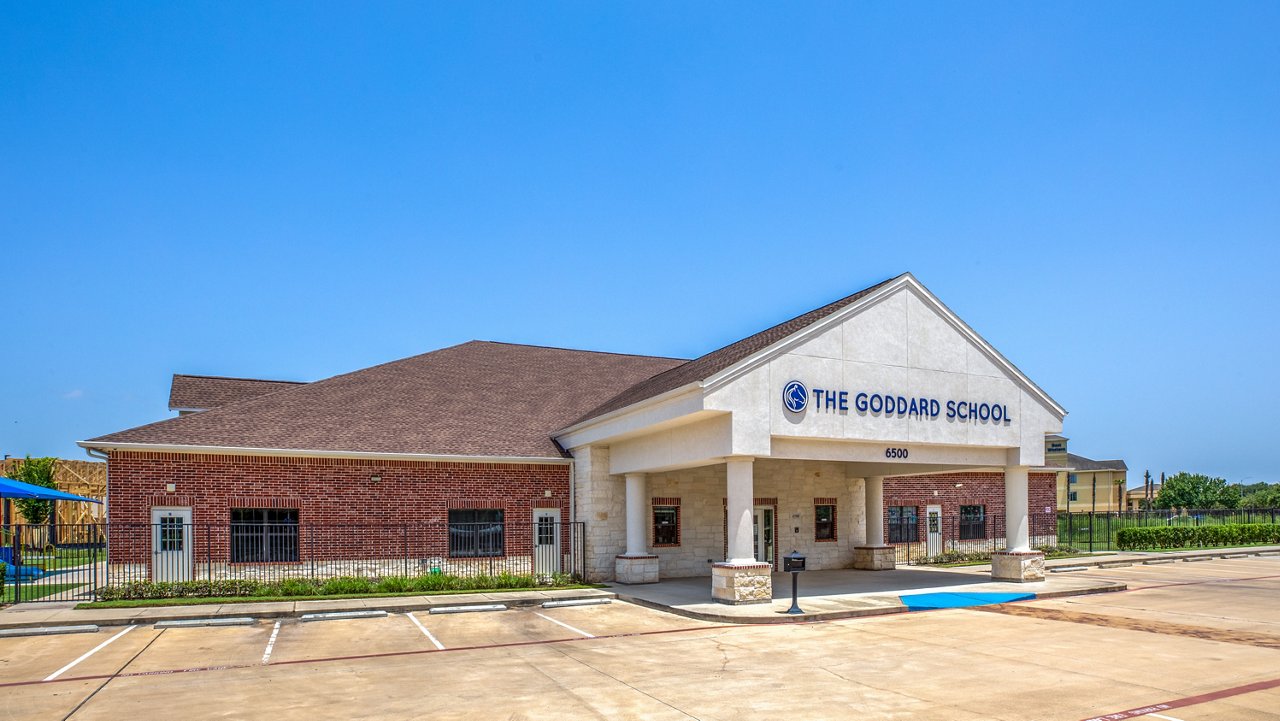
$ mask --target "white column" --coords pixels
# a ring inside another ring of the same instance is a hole
[[[626,556],[647,556],[646,529],[645,519],[647,503],[645,498],[646,492],[646,476],[642,473],[625,473],[626,492],[625,496],[626,512]]]
[[[1030,552],[1029,522],[1028,466],[1006,466],[1005,471],[1005,508],[1006,550],[1010,552]]]
[[[726,506],[727,516],[727,562],[731,564],[756,563],[753,533],[753,506],[754,500],[753,477],[753,458],[733,457],[726,460],[727,472]]]
[[[866,523],[866,545],[872,547],[880,547],[885,545],[884,532],[884,521],[883,488],[884,476],[871,476],[864,479]]]

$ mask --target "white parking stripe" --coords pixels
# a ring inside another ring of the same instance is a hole
[[[273,629],[263,655],[262,660],[262,664],[267,664],[272,653],[275,642],[276,642],[281,625],[281,621],[277,620],[274,625]]]
[[[1167,721],[1182,721],[1176,718],[1164,715],[1157,713],[1149,713],[1148,716],[1164,719]]]
[[[445,646],[411,613],[404,614],[414,623],[431,642],[435,645],[438,650],[444,650]]]
[[[563,627],[577,634],[586,638],[596,638],[593,634],[588,633],[556,619],[534,611],[534,615],[536,615]]]
[[[51,681],[57,678],[64,673],[90,657],[130,631],[137,627],[136,625],[129,625],[113,636],[45,678],[44,681]]]

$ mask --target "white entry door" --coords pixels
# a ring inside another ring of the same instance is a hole
[[[543,576],[561,572],[560,535],[560,509],[534,509],[533,514],[534,549],[533,560],[535,574]]]
[[[942,513],[940,505],[929,505],[927,508],[927,539],[926,556],[935,556],[941,554],[943,548],[942,521]]]
[[[753,513],[753,534],[755,546],[755,557],[758,562],[774,564],[774,549],[775,545],[774,536],[774,513],[772,507],[755,507]]]
[[[179,581],[192,580],[192,511],[190,507],[179,508],[175,507],[161,508],[152,508],[152,580],[157,581]]]

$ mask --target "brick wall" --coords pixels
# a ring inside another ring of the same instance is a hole
[[[569,520],[569,465],[558,464],[448,463],[351,459],[288,458],[128,452],[111,454],[109,461],[110,484],[108,501],[113,529],[111,562],[145,562],[150,548],[150,509],[154,506],[191,506],[194,525],[222,529],[195,541],[198,552],[204,553],[208,542],[215,559],[228,557],[227,536],[231,508],[298,508],[299,526],[347,524],[346,531],[325,531],[312,543],[302,534],[300,556],[314,550],[316,556],[357,558],[377,552],[408,550],[414,556],[440,555],[447,550],[447,535],[441,531],[407,539],[401,525],[446,527],[449,508],[498,508],[512,527],[529,527],[533,508],[560,508],[563,523]],[[528,553],[532,544],[531,533],[507,534],[507,554]],[[172,493],[165,490],[170,482],[176,487]]]
[[[949,531],[959,517],[961,505],[985,505],[989,535],[1002,536],[1004,531],[1005,497],[1003,473],[997,473],[958,472],[920,476],[886,478],[884,486],[884,506],[917,506],[922,535],[926,514],[926,506],[941,505],[945,528]],[[1056,523],[1055,506],[1056,481],[1054,473],[1030,473],[1028,479],[1029,505],[1032,535]]]

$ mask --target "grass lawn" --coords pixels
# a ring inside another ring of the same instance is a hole
[[[67,590],[85,586],[85,583],[54,583],[28,586],[24,584],[21,591],[22,601],[35,600]],[[0,604],[9,604],[14,603],[15,590],[13,584],[7,584],[0,596]]]
[[[599,584],[571,584],[555,586],[542,586],[523,588],[507,588],[386,593],[318,595],[308,596],[248,596],[226,597],[197,597],[104,601],[88,602],[77,605],[77,609],[135,608],[141,607],[174,606],[269,602],[283,602],[363,598],[381,598],[511,592],[586,589],[604,587]]]
[[[50,571],[79,566],[91,563],[95,560],[101,561],[106,558],[103,549],[58,548],[52,559],[45,553],[38,551],[32,551],[24,552],[22,556],[22,565],[39,567]]]

